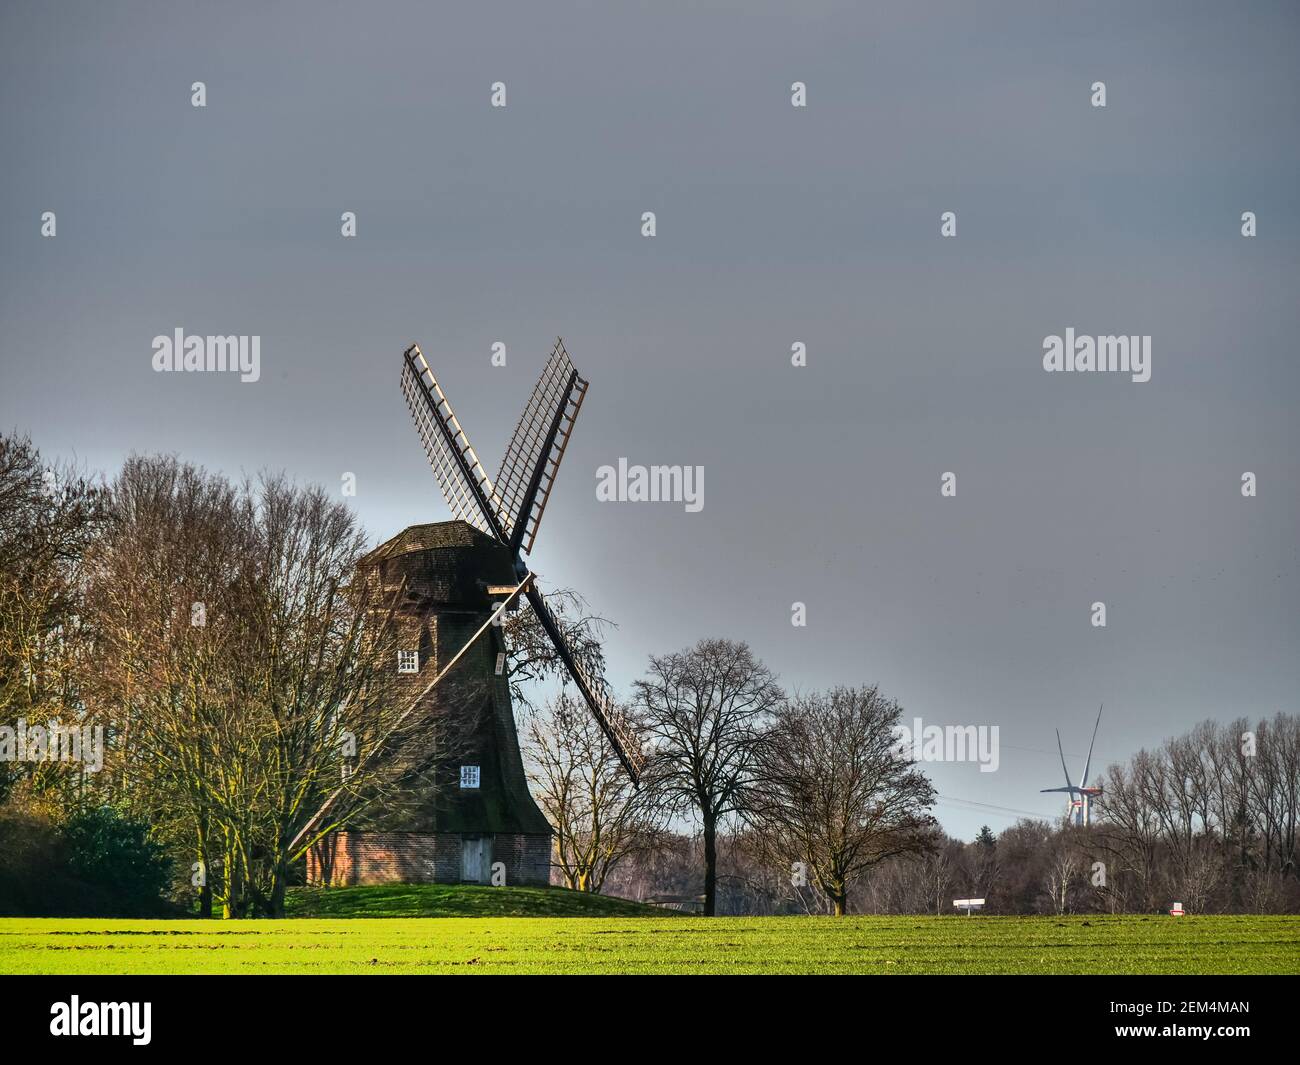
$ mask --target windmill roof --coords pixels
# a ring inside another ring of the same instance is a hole
[[[435,549],[492,545],[497,543],[493,538],[460,519],[442,522],[412,525],[375,548],[360,560],[359,565],[368,565],[409,553]]]

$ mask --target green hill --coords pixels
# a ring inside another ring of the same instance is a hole
[[[455,917],[591,917],[666,916],[662,909],[618,898],[579,892],[557,887],[494,887],[475,885],[429,884],[409,885],[405,884],[326,888],[289,888],[285,904],[288,917],[318,918]]]

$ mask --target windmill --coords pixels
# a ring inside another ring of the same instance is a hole
[[[1067,808],[1067,817],[1070,823],[1087,827],[1090,823],[1090,805],[1091,799],[1103,793],[1103,788],[1099,785],[1092,787],[1087,786],[1093,749],[1104,703],[1099,709],[1083,773],[1077,786],[1071,784],[1068,769],[1066,765],[1060,738],[1059,729],[1056,730],[1058,746],[1066,787],[1042,789],[1040,793],[1065,793],[1070,796]]]
[[[515,589],[498,589],[510,595],[522,591],[590,710],[633,782],[638,783],[644,761],[637,742],[610,698],[602,679],[586,671],[561,629],[522,556],[532,552],[541,520],[588,386],[571,361],[559,337],[518,422],[495,481],[489,480],[418,345],[413,345],[403,353],[402,388],[418,432],[447,503],[454,515],[507,549],[519,582]]]
[[[435,765],[412,774],[410,786],[375,815],[353,822],[308,856],[309,883],[344,884],[403,881],[549,883],[552,828],[529,794],[511,703],[501,616],[525,599],[633,783],[638,785],[644,761],[637,739],[610,698],[602,679],[587,670],[546,601],[524,557],[530,552],[588,386],[558,339],[518,422],[495,481],[489,479],[418,345],[403,352],[401,387],[433,471],[455,520],[409,527],[368,554],[358,564],[396,605],[394,623],[400,637],[395,687],[405,704],[397,723],[440,719],[445,728],[432,727],[424,753]]]

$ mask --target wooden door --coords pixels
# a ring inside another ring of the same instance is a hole
[[[462,840],[462,881],[473,883],[488,883],[488,873],[490,866],[490,836],[472,835],[463,835]]]

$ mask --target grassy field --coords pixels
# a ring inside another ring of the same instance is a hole
[[[567,917],[665,916],[663,910],[623,899],[553,888],[523,887],[492,887],[472,885],[423,884],[419,885],[384,885],[326,889],[301,887],[289,889],[285,908],[290,917],[344,918],[377,917]]]
[[[1300,973],[1300,917],[1157,917],[999,918],[995,917],[703,918],[657,916],[629,917],[511,917],[301,918],[278,921],[94,921],[67,919],[0,919],[0,973],[118,974],[123,973],[874,973],[1179,974]]]

